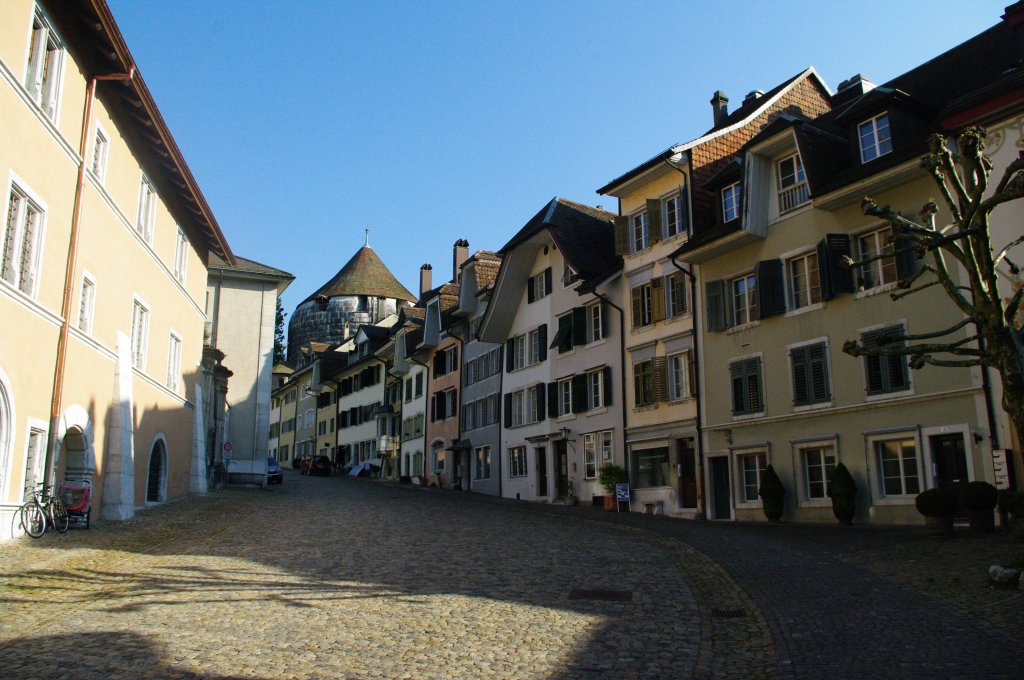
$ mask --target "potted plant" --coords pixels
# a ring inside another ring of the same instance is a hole
[[[838,521],[847,525],[851,525],[856,512],[856,499],[857,489],[855,481],[852,475],[844,464],[840,462],[833,471],[831,482],[828,489],[828,495],[832,501],[833,512]]]
[[[965,490],[964,501],[972,531],[987,532],[994,530],[994,512],[998,499],[998,491],[992,484],[982,481],[974,481],[967,484]]]
[[[617,509],[616,495],[616,484],[627,482],[627,474],[625,469],[620,466],[610,463],[600,466],[598,473],[598,480],[600,484],[606,492],[604,499],[604,510],[613,510]]]
[[[761,474],[761,484],[758,493],[762,500],[762,508],[767,519],[772,522],[780,522],[784,509],[785,489],[773,466],[769,464]]]
[[[915,505],[917,509],[925,518],[925,523],[929,534],[936,537],[953,536],[953,517],[958,506],[956,494],[950,488],[933,488],[920,493],[915,499]]]

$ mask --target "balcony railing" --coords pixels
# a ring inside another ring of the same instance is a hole
[[[806,181],[804,181],[786,188],[779,192],[779,210],[780,214],[794,209],[808,202],[809,200],[809,188]]]

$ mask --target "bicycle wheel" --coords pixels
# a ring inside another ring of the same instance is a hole
[[[42,536],[46,528],[46,522],[45,515],[41,507],[33,501],[25,503],[20,509],[21,519],[21,524],[25,532],[30,536],[34,538],[38,538]]]
[[[67,533],[69,526],[69,516],[65,506],[60,497],[54,497],[50,504],[50,519],[55,529],[60,533]]]

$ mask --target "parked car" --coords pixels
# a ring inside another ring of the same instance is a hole
[[[270,456],[267,460],[267,477],[268,484],[279,484],[283,483],[283,472],[276,458]]]
[[[331,476],[333,468],[331,460],[326,456],[321,455],[313,457],[309,465],[307,474],[321,476]]]

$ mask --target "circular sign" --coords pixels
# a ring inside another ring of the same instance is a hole
[[[231,452],[233,448],[231,442],[224,442],[223,446],[223,450],[226,452]]]

